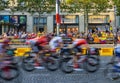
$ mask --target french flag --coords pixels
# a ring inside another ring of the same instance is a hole
[[[56,0],[56,23],[60,23],[59,24],[61,23],[61,18],[59,14],[59,9],[60,1],[58,0]]]
[[[56,23],[59,23],[60,25],[61,21],[61,17],[57,12],[56,17]]]

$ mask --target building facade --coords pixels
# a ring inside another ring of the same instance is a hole
[[[56,24],[55,13],[51,14],[52,15],[44,14],[39,17],[38,13],[37,15],[36,13],[31,15],[30,13],[26,12],[17,12],[11,13],[11,11],[10,10],[6,10],[4,11],[0,11],[0,34],[1,34],[8,31],[9,30],[15,30],[20,31],[18,30],[23,30],[27,32],[39,32],[37,31],[44,32],[56,32]],[[101,13],[98,15],[89,14],[88,19],[88,25],[87,30],[90,31],[94,29],[107,30],[109,30],[111,26],[113,29],[120,28],[120,16],[115,16],[114,11],[114,9],[111,9],[110,12],[106,13]],[[70,32],[68,31],[75,32],[82,32],[86,31],[85,24],[84,15],[80,13],[74,14],[63,14],[65,13],[59,15],[61,15],[61,22],[59,31],[62,32]],[[10,5],[8,6],[12,7],[17,6],[17,0],[10,0]]]
[[[14,12],[14,14],[8,11],[1,11],[0,14],[0,33],[6,32],[6,27],[15,27],[19,29],[19,30],[23,30],[29,32],[45,31],[46,32],[54,32],[56,31],[56,27],[55,14],[47,15],[42,15],[40,18],[39,15],[33,14],[32,16],[30,13],[24,12],[24,14],[20,12]],[[117,27],[120,27],[120,17],[118,16],[116,17],[116,22],[115,20],[114,16],[114,12],[111,12],[107,13],[102,13],[98,15],[94,15],[90,14],[89,16],[88,25],[88,30],[91,29],[98,28],[102,30],[108,29],[109,31],[109,27],[112,26],[114,30],[115,28],[115,21]],[[85,25],[84,19],[84,15],[83,15],[79,13],[77,14],[62,14],[61,17],[61,22],[60,31],[75,31],[80,32],[85,31],[84,23]],[[15,19],[15,23],[14,21]]]

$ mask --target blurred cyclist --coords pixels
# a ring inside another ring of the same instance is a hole
[[[58,36],[53,37],[50,41],[49,44],[51,50],[56,50],[56,48],[59,48],[57,47],[62,48],[63,46],[63,42],[62,37]]]
[[[1,39],[0,44],[0,55],[1,59],[5,57],[7,55],[6,50],[9,49],[9,45],[10,39],[9,39],[5,37]]]
[[[114,51],[115,49],[115,55],[118,59],[119,60],[117,64],[115,64],[115,68],[119,68],[120,70],[120,45],[118,43],[117,47],[116,45]]]
[[[4,43],[2,42],[0,42],[0,57],[4,57],[3,56],[5,52],[5,50]]]
[[[76,51],[75,49],[76,53],[73,58],[74,60],[74,68],[76,71],[79,67],[78,62],[77,63],[79,56],[83,55],[82,54],[82,46],[86,47],[87,49],[88,47],[88,45],[86,39],[83,38],[79,36],[78,35],[77,39],[74,40],[72,44],[74,46],[72,47],[76,49]]]
[[[40,67],[40,63],[39,58],[40,54],[43,53],[44,48],[45,48],[48,43],[48,41],[47,36],[43,35],[42,34],[39,38],[39,36],[35,38],[28,40],[27,43],[31,44],[32,51],[37,54],[34,56],[36,62],[35,66],[37,66],[34,68],[39,68]]]

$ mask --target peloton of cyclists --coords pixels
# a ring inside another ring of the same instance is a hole
[[[47,48],[46,47],[47,46],[48,46],[48,45],[49,43],[49,47],[47,47],[48,48],[46,49],[53,50],[57,50],[55,49],[59,47],[60,48],[64,47],[63,46],[63,41],[62,37],[65,37],[65,35],[61,34],[63,35],[57,36],[56,36],[52,34],[51,36],[51,40],[49,42],[48,37],[49,36],[43,35],[41,36],[30,40],[29,43],[30,41],[32,49],[36,54],[35,58],[36,62],[36,66],[40,66],[39,60],[38,59],[41,53],[43,53],[43,50]],[[76,53],[76,56],[75,54],[73,60],[74,58],[74,67],[75,69],[79,67],[78,66],[77,62],[78,58],[77,57],[81,55],[82,51],[82,47],[83,45],[88,48],[88,45],[86,39],[78,37],[78,38],[74,40],[72,44],[73,48],[75,48],[79,51]]]

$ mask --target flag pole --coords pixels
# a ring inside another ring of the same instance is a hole
[[[58,33],[56,33],[59,37],[59,33],[60,23],[60,18],[59,11],[59,7],[60,3],[59,0],[56,0],[56,28],[57,26],[56,31]]]
[[[117,38],[116,40],[117,36],[117,32],[116,21],[116,14],[117,10],[116,12],[116,6],[114,6],[114,20],[115,18],[114,23],[114,34],[115,32],[114,36],[115,34],[114,39],[114,46],[116,46],[117,42]]]

